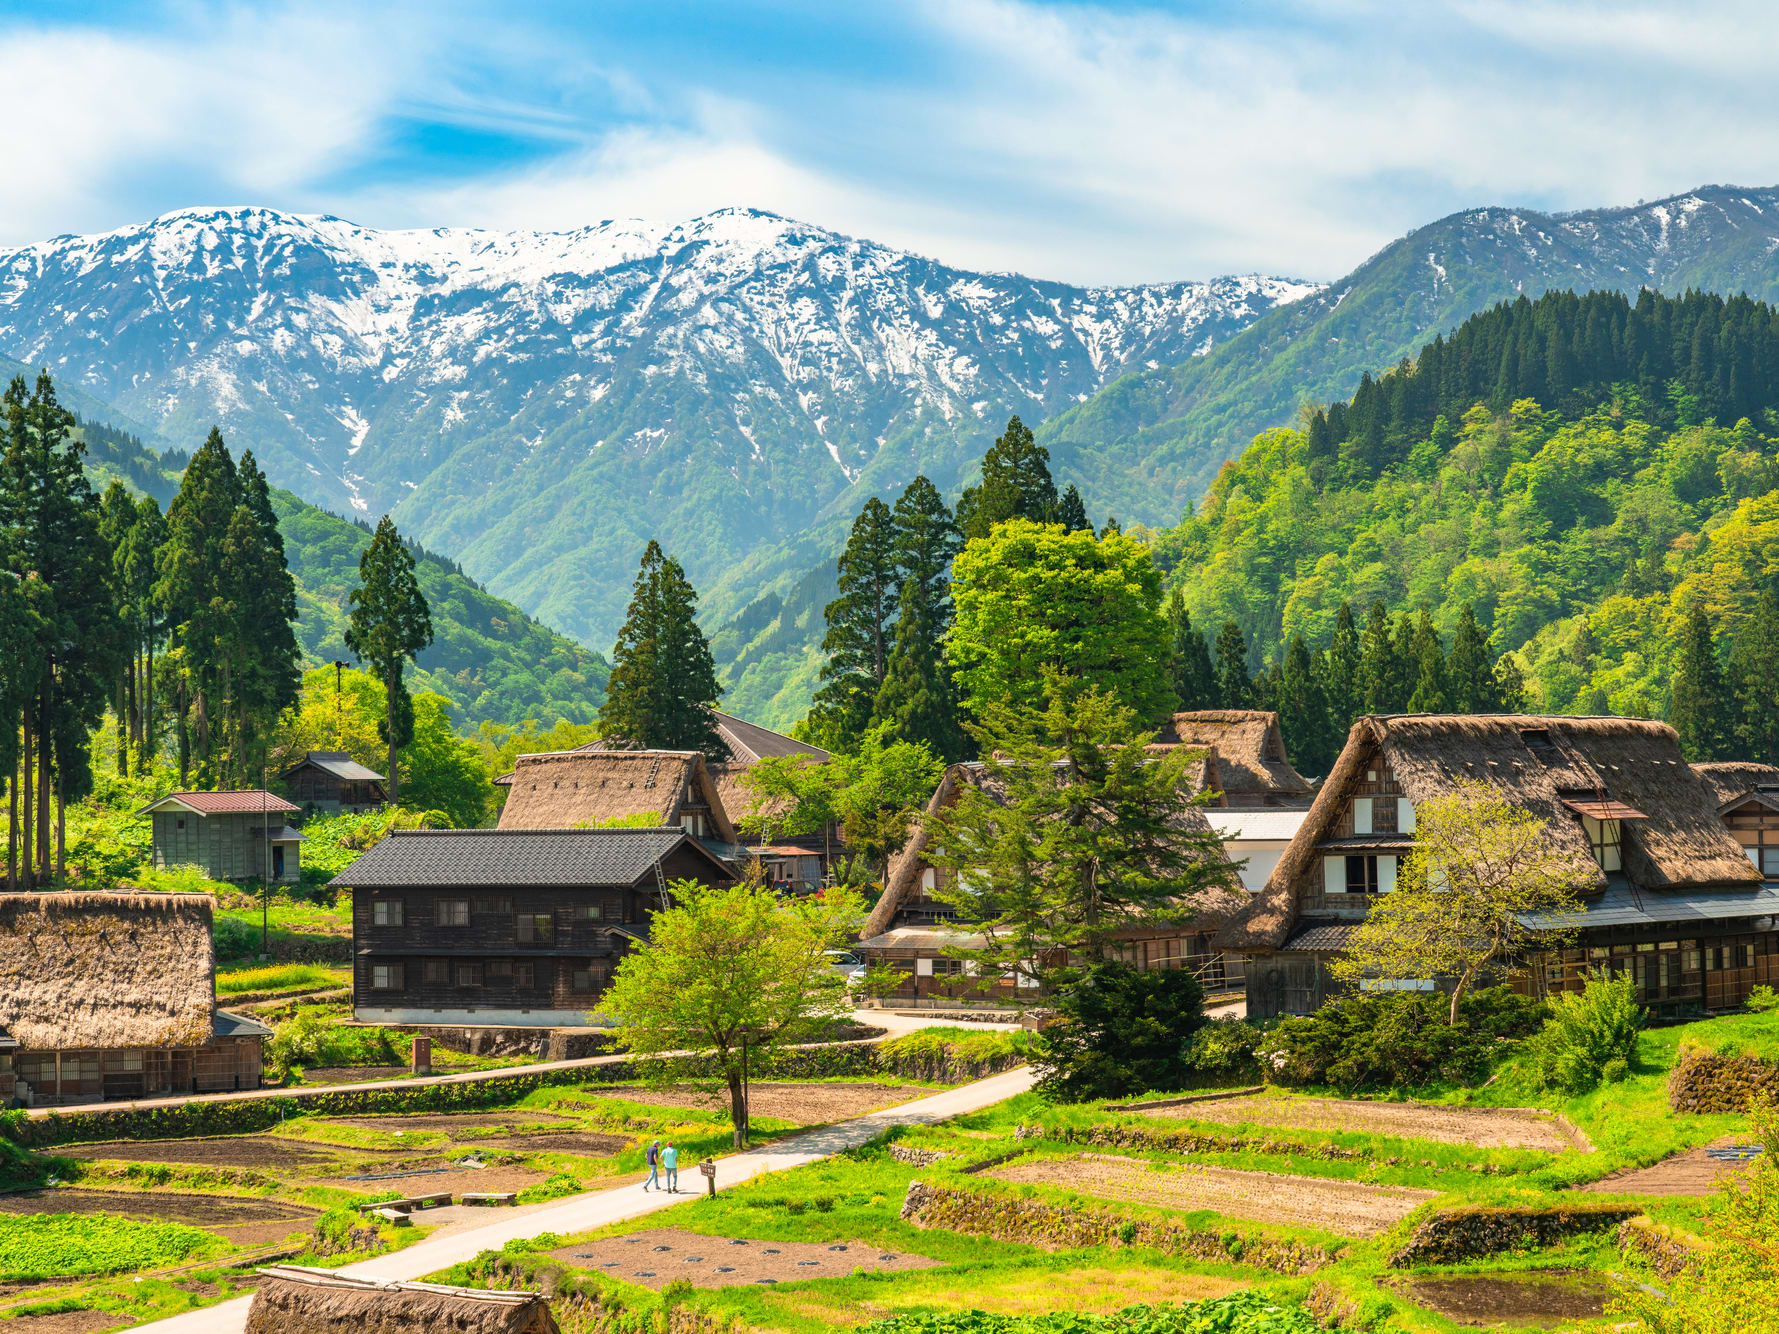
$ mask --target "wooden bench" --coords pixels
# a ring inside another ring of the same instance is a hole
[[[453,1201],[449,1191],[436,1193],[416,1195],[404,1202],[415,1208],[427,1208],[447,1206]]]
[[[460,1198],[460,1202],[465,1206],[488,1205],[517,1205],[517,1192],[502,1193],[498,1192],[478,1192],[476,1193],[464,1193]]]
[[[411,1226],[412,1222],[410,1215],[406,1212],[390,1206],[383,1206],[372,1209],[372,1215],[395,1227]]]

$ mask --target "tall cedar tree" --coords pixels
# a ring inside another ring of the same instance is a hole
[[[821,646],[826,659],[822,669],[823,686],[816,693],[812,712],[823,739],[842,749],[855,742],[869,724],[876,697],[886,676],[897,614],[897,597],[900,583],[897,527],[890,507],[874,496],[865,502],[838,562],[837,596],[824,610],[827,629]]]
[[[961,541],[951,513],[937,490],[925,476],[917,476],[897,501],[893,514],[897,568],[905,576],[899,597],[900,613],[885,680],[878,692],[872,715],[874,723],[890,722],[901,740],[926,742],[933,751],[949,761],[962,758],[966,742],[958,721],[955,691],[944,651],[954,617],[948,575]]]
[[[157,742],[157,721],[154,696],[154,653],[165,626],[156,592],[156,554],[167,538],[167,523],[159,505],[152,496],[143,496],[136,504],[136,516],[125,537],[123,549],[113,552],[115,576],[124,598],[120,608],[126,626],[125,640],[129,663],[126,686],[130,716],[129,731],[135,753],[134,771],[140,775],[151,770]]]
[[[110,594],[108,559],[100,533],[100,505],[84,473],[82,442],[73,435],[74,416],[59,405],[51,378],[45,372],[28,393],[22,377],[13,381],[4,398],[7,434],[3,486],[10,573],[30,586],[24,602],[33,643],[26,664],[35,680],[18,682],[19,697],[25,700],[17,722],[24,738],[19,780],[24,828],[35,835],[26,839],[22,878],[27,888],[46,882],[61,869],[61,807],[90,788],[90,730],[98,725],[111,690],[122,628]],[[57,857],[51,864],[51,803],[56,811]]]
[[[1343,601],[1338,610],[1327,653],[1325,693],[1332,728],[1337,736],[1337,744],[1342,741],[1353,723],[1365,712],[1364,685],[1361,638],[1350,604]]]
[[[1396,698],[1393,657],[1394,647],[1389,616],[1381,601],[1374,601],[1369,610],[1361,642],[1361,665],[1360,676],[1363,710],[1366,714],[1385,714],[1399,712],[1406,704],[1406,698]]]
[[[1229,709],[1244,709],[1253,707],[1256,701],[1254,685],[1248,670],[1246,641],[1239,626],[1234,621],[1226,621],[1218,634],[1216,645],[1216,686],[1218,707]]]
[[[1701,762],[1727,758],[1733,751],[1732,727],[1735,700],[1718,658],[1708,619],[1702,606],[1694,603],[1680,630],[1679,658],[1667,717],[1678,733],[1683,750],[1689,760]]]
[[[413,555],[402,542],[391,518],[385,514],[360,559],[359,586],[350,592],[346,647],[362,662],[368,664],[385,687],[386,707],[379,733],[386,746],[391,803],[399,803],[398,750],[412,737],[413,708],[404,681],[404,665],[434,641],[429,607],[417,580]]]
[[[1458,713],[1477,714],[1500,712],[1500,707],[1493,667],[1486,641],[1476,620],[1472,604],[1466,603],[1461,609],[1447,665],[1451,709]]]
[[[1277,712],[1283,734],[1290,739],[1293,755],[1313,774],[1325,773],[1331,767],[1338,749],[1324,687],[1324,668],[1301,635],[1292,636],[1279,671]]]
[[[1091,528],[1083,499],[1078,489],[1074,484],[1070,484],[1063,493],[1058,505],[1056,521],[1060,523],[1069,531],[1081,531]]]
[[[131,586],[130,556],[131,538],[138,516],[135,502],[121,482],[114,479],[105,490],[100,500],[100,536],[111,557],[107,565],[108,589],[123,626],[122,649],[118,656],[113,702],[117,775],[127,776],[133,736],[132,717],[134,711],[132,689],[135,664],[135,619],[132,613],[133,592]]]
[[[1217,707],[1217,681],[1206,640],[1194,625],[1180,589],[1175,589],[1168,601],[1166,611],[1170,639],[1169,670],[1178,709],[1186,712]]]
[[[245,745],[240,746],[244,778],[265,760],[265,739],[280,714],[297,702],[301,680],[301,651],[294,629],[298,614],[295,579],[291,576],[277,518],[270,501],[267,481],[250,450],[242,452],[237,473],[242,487],[242,506],[237,512],[237,522],[243,510],[252,522],[242,527],[234,557],[243,637],[247,645],[239,688],[240,711],[246,727]]]
[[[720,695],[710,648],[695,619],[697,596],[678,561],[665,555],[658,542],[651,540],[645,550],[629,607],[613,652],[613,666],[600,719],[604,737],[647,749],[695,750],[717,759],[727,756],[712,714]]]
[[[1453,711],[1452,693],[1444,650],[1429,613],[1423,609],[1417,619],[1410,649],[1416,668],[1416,682],[1408,704],[1409,712],[1444,713]]]
[[[1057,519],[1058,495],[1049,467],[1049,454],[1017,416],[1012,416],[1003,431],[983,457],[981,483],[965,489],[959,500],[957,522],[967,541],[987,537],[994,525],[1016,517],[1049,524]]]
[[[1770,586],[1761,592],[1753,613],[1737,637],[1731,660],[1731,675],[1740,699],[1738,713],[1740,749],[1746,758],[1765,763],[1779,763],[1779,591]]]

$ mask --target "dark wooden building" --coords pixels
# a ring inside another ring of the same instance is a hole
[[[394,830],[331,883],[353,891],[354,1013],[360,1020],[391,1023],[529,1027],[576,1027],[603,1022],[597,1008],[617,964],[634,941],[647,939],[651,915],[671,882],[730,883],[738,877],[731,867],[680,828],[502,830]]]
[[[173,1094],[259,1088],[265,1026],[215,1008],[211,897],[204,895],[80,893],[0,895],[0,1108],[17,1101],[38,1106]]]
[[[1612,717],[1401,715],[1359,719],[1296,836],[1263,889],[1218,935],[1220,948],[1245,954],[1249,1016],[1312,1012],[1340,988],[1327,969],[1371,904],[1394,888],[1398,864],[1413,845],[1417,804],[1451,793],[1461,781],[1483,782],[1542,819],[1553,843],[1593,884],[1578,915],[1554,924],[1573,934],[1572,947],[1538,955],[1515,985],[1534,994],[1577,989],[1587,968],[1604,968],[1636,978],[1643,1002],[1659,1012],[1680,1013],[1738,1007],[1755,985],[1779,983],[1779,887],[1765,883],[1750,854],[1725,822],[1716,790],[1685,762],[1674,729],[1660,722]],[[1433,989],[1444,979],[1381,979],[1371,985]]]
[[[160,870],[193,865],[213,880],[269,879],[275,882],[297,882],[300,878],[300,848],[304,836],[285,822],[300,808],[273,793],[258,789],[216,792],[173,792],[137,812],[152,819],[151,863]]]
[[[387,780],[385,776],[352,759],[345,751],[308,751],[303,758],[281,772],[279,776],[287,794],[301,808],[325,814],[364,813],[388,805]]]

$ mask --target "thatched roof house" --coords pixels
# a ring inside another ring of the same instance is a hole
[[[213,1023],[212,899],[203,895],[80,893],[0,895],[0,1027],[25,1048],[38,1051],[202,1045],[211,1039]]]
[[[1762,889],[1758,874],[1721,819],[1713,792],[1681,755],[1675,730],[1663,723],[1642,719],[1516,715],[1397,715],[1359,719],[1292,843],[1259,894],[1219,934],[1218,945],[1252,955],[1280,956],[1277,982],[1296,1002],[1282,1008],[1314,1008],[1329,987],[1321,965],[1339,949],[1375,894],[1391,892],[1397,862],[1412,847],[1416,805],[1452,792],[1461,781],[1482,781],[1542,819],[1549,839],[1593,887],[1581,918],[1563,926],[1611,935],[1589,939],[1594,946],[1635,942],[1640,933],[1672,937],[1728,926],[1739,931],[1779,910],[1779,897]],[[1270,971],[1250,966],[1250,1014],[1277,1013],[1279,997],[1254,995],[1253,979]]]
[[[562,829],[597,826],[617,820],[647,816],[657,825],[682,827],[695,836],[733,845],[736,834],[704,756],[696,751],[624,750],[576,750],[519,756],[508,784],[509,794],[498,823],[501,829]]]
[[[1308,806],[1314,792],[1311,784],[1289,763],[1276,711],[1230,709],[1176,712],[1156,736],[1155,746],[1188,746],[1203,749],[1209,755],[1213,773],[1212,786],[1223,794],[1226,806]]]
[[[1762,789],[1779,790],[1779,766],[1744,761],[1698,762],[1690,767],[1705,785],[1716,805],[1720,808],[1750,792]]]
[[[426,1283],[355,1278],[336,1271],[280,1264],[259,1270],[263,1280],[254,1295],[245,1326],[246,1334],[557,1334],[558,1327],[544,1298],[536,1292],[474,1289]]]

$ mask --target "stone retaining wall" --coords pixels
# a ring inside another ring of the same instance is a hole
[[[1547,1247],[1576,1236],[1607,1231],[1642,1213],[1639,1209],[1604,1205],[1549,1209],[1484,1207],[1446,1210],[1432,1214],[1417,1226],[1404,1247],[1388,1262],[1392,1268],[1406,1268],[1430,1264],[1450,1264],[1515,1250]]]
[[[1671,1280],[1691,1265],[1708,1246],[1702,1239],[1658,1223],[1646,1217],[1639,1216],[1626,1220],[1618,1230],[1617,1237],[1620,1253],[1640,1259],[1662,1278]]]
[[[911,1182],[900,1215],[916,1227],[937,1228],[1004,1241],[1051,1247],[1127,1246],[1149,1248],[1173,1255],[1217,1262],[1240,1262],[1291,1275],[1310,1274],[1333,1262],[1337,1254],[1322,1247],[1230,1232],[1218,1233],[1192,1229],[1179,1224],[1121,1217],[1111,1213],[992,1193],[977,1193],[921,1181]]]
[[[1676,1066],[1669,1076],[1668,1090],[1671,1109],[1683,1113],[1744,1113],[1761,1101],[1779,1102],[1779,1062],[1765,1060],[1749,1055],[1725,1055],[1690,1044],[1682,1046]]]

